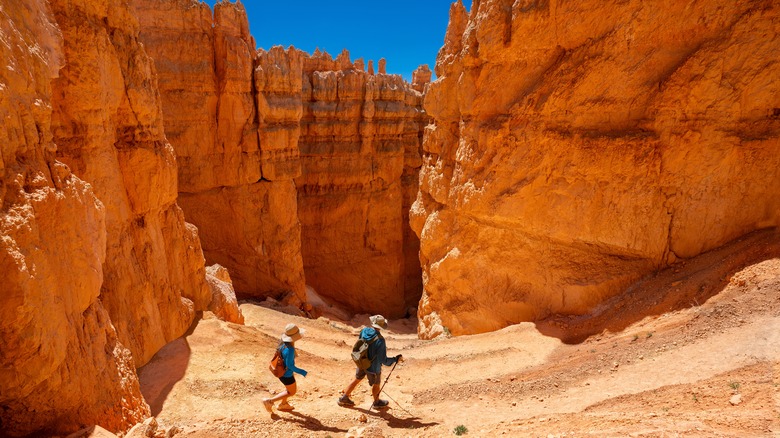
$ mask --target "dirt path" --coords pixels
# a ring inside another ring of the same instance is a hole
[[[140,373],[142,390],[162,426],[177,425],[186,437],[325,436],[453,436],[456,426],[465,426],[468,436],[617,436],[780,437],[780,261],[777,237],[763,236],[702,259],[648,280],[640,299],[619,301],[588,318],[563,318],[538,324],[524,323],[492,333],[429,341],[418,340],[411,330],[415,321],[396,321],[385,334],[390,354],[402,353],[407,361],[396,368],[385,389],[395,401],[386,413],[368,411],[371,399],[367,384],[361,384],[352,396],[359,405],[355,410],[338,407],[335,400],[354,372],[348,355],[359,327],[325,319],[309,320],[250,304],[241,305],[246,321],[245,327],[207,318],[199,321],[189,335],[167,346]],[[297,410],[268,415],[260,401],[283,387],[266,369],[282,327],[292,321],[308,331],[298,345],[298,365],[310,372],[308,378],[298,378],[299,392],[291,401]],[[606,324],[603,316],[618,307],[625,318],[618,328]],[[699,301],[692,306],[682,305],[680,289],[689,283],[686,301]],[[575,340],[562,334],[590,333]]]

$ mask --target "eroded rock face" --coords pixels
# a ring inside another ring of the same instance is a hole
[[[399,317],[418,300],[421,289],[417,236],[409,231],[406,212],[416,194],[422,128],[428,122],[421,108],[422,95],[397,76],[383,74],[387,62],[380,62],[380,75],[363,71],[363,61],[352,63],[346,50],[335,59],[319,51],[311,56],[299,50],[278,47],[253,53],[254,42],[249,35],[243,5],[224,2],[216,3],[212,27],[206,5],[182,0],[170,2],[139,0],[134,3],[143,30],[140,36],[157,64],[167,134],[179,157],[181,183],[179,200],[188,220],[198,226],[206,260],[228,268],[237,294],[244,297],[274,297],[306,309],[305,284],[310,284],[323,296],[359,312],[380,312]],[[225,176],[213,171],[213,163],[226,167]],[[431,78],[421,74],[417,84],[422,87]]]
[[[425,85],[431,82],[433,72],[430,69],[428,65],[421,65],[413,72],[412,79],[412,87],[419,92],[423,94]]]
[[[420,239],[411,227],[409,212],[418,195],[419,189],[419,179],[422,162],[422,149],[425,127],[432,121],[424,110],[417,110],[413,123],[417,124],[418,138],[416,142],[409,141],[404,143],[404,165],[401,179],[403,196],[402,207],[403,253],[404,267],[403,274],[405,303],[411,314],[415,313],[421,297],[422,289],[422,271],[419,254],[420,250]],[[431,82],[432,73],[427,65],[421,65],[413,74],[412,88],[420,93],[414,96],[416,108],[421,109],[425,86]]]
[[[149,408],[142,398],[130,352],[121,343],[99,296],[106,272],[106,217],[110,213],[98,199],[95,191],[55,157],[57,147],[52,139],[52,93],[51,82],[67,59],[67,50],[63,51],[63,41],[48,2],[36,0],[24,3],[2,0],[0,4],[0,54],[3,64],[0,74],[0,168],[0,272],[3,276],[0,297],[0,431],[3,436],[21,436],[38,431],[57,433],[73,432],[86,425],[98,423],[113,430],[124,430],[149,415]]]
[[[175,148],[178,163],[179,192],[196,193],[216,187],[241,185],[255,182],[260,179],[259,156],[256,132],[253,136],[254,112],[251,90],[252,52],[245,15],[240,16],[236,5],[220,4],[215,8],[215,20],[207,3],[188,0],[161,1],[157,0],[133,0],[132,4],[141,26],[140,38],[147,52],[155,61],[159,87],[162,99],[166,135]]]
[[[206,278],[212,293],[212,299],[208,309],[222,320],[239,324],[244,324],[244,318],[237,301],[235,293],[229,273],[225,268],[219,265],[213,265],[206,268],[207,273]]]
[[[147,362],[162,345],[186,332],[195,311],[209,309],[239,323],[241,319],[225,271],[209,277],[217,292],[214,296],[207,285],[197,228],[185,222],[176,198],[202,230],[202,238],[211,260],[230,265],[236,285],[248,294],[285,296],[288,304],[305,305],[299,199],[294,178],[301,178],[311,239],[312,265],[323,291],[359,310],[401,315],[410,301],[404,294],[403,202],[408,204],[416,183],[402,168],[420,166],[421,97],[398,77],[385,75],[385,63],[380,61],[378,76],[355,69],[345,51],[335,62],[327,55],[303,56],[302,52],[277,50],[255,54],[242,5],[218,3],[214,17],[198,2],[133,2],[145,22],[147,47],[157,56],[164,99],[158,94],[155,67],[139,40],[139,23],[126,3],[115,0],[35,2],[24,7],[0,0],[3,58],[10,67],[0,73],[0,113],[4,120],[0,166],[0,258],[6,291],[0,300],[0,417],[3,433],[17,435],[40,431],[66,433],[94,423],[118,432],[150,415],[140,393],[134,368]],[[327,267],[352,270],[347,282],[329,290]],[[301,127],[306,129],[308,167],[302,166],[300,149]],[[166,139],[162,116],[165,111],[176,148],[176,154]],[[323,268],[319,256],[333,260]],[[330,146],[323,138],[337,136]]]
[[[287,180],[297,177],[301,174],[300,152],[298,146],[300,131],[300,121],[303,113],[302,90],[302,69],[303,61],[307,54],[296,49],[284,50],[280,45],[267,51],[261,49],[256,52],[254,62],[254,79],[261,151],[262,173],[264,178],[272,181]]]
[[[60,158],[81,178],[91,184],[106,210],[107,245],[101,299],[110,315],[121,342],[131,350],[137,367],[143,365],[165,344],[183,334],[192,322],[194,310],[207,309],[211,296],[205,278],[204,260],[194,228],[185,226],[183,213],[176,204],[177,191],[175,155],[164,134],[160,101],[156,86],[153,64],[138,40],[138,22],[125,3],[115,0],[97,0],[76,4],[62,0],[50,0],[51,5],[64,39],[63,65],[58,78],[53,81],[53,103],[52,130]]]
[[[163,106],[166,135],[176,151],[179,167],[179,202],[188,220],[198,227],[205,257],[209,264],[218,263],[230,271],[236,291],[240,296],[285,298],[288,303],[298,305],[305,303],[305,285],[300,248],[300,226],[297,218],[293,178],[300,173],[297,146],[297,115],[292,107],[292,128],[288,127],[291,115],[275,101],[258,109],[253,82],[269,80],[262,87],[276,87],[273,77],[300,83],[299,77],[281,74],[256,72],[254,58],[255,44],[249,32],[245,10],[241,4],[220,2],[215,5],[213,20],[208,4],[185,0],[161,2],[157,0],[137,0],[132,3],[143,28],[140,37],[149,53],[155,60]]]
[[[693,4],[669,1],[651,5],[637,0],[598,2],[514,2],[507,0],[476,0],[469,15],[460,3],[452,6],[450,26],[436,65],[437,81],[430,85],[424,108],[436,121],[426,129],[420,194],[411,212],[413,226],[420,236],[425,288],[420,307],[420,333],[425,337],[435,336],[446,327],[454,334],[482,332],[556,313],[582,314],[656,268],[705,252],[753,230],[780,223],[780,157],[778,153],[780,74],[777,6],[770,2],[738,3],[714,0]]]
[[[291,285],[303,284],[299,243],[300,227],[296,213],[295,186],[291,180],[276,182],[266,182],[244,186],[218,188],[195,195],[181,193],[178,203],[188,212],[188,219],[195,223],[210,224],[216,228],[201,230],[200,235],[203,246],[214,249],[209,253],[215,261],[226,261],[236,292],[244,296],[261,296],[286,297],[289,303],[296,305],[305,302],[296,289],[294,296],[289,295]]]
[[[366,72],[354,67],[345,53],[333,61],[329,54],[316,54],[303,60],[301,136],[298,141],[301,157],[302,175],[295,180],[298,191],[298,214],[302,224],[302,251],[307,282],[321,295],[359,312],[382,313],[389,317],[401,317],[406,313],[404,233],[406,212],[404,208],[405,193],[415,190],[416,179],[408,174],[402,183],[405,164],[417,166],[421,132],[425,119],[420,106],[422,96],[399,76]],[[414,243],[408,243],[409,252],[414,251]]]

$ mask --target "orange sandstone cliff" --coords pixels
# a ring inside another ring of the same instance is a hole
[[[415,307],[421,292],[421,272],[418,260],[419,240],[408,225],[408,207],[416,196],[422,132],[427,119],[421,108],[422,94],[414,90],[398,76],[384,74],[385,62],[380,62],[379,74],[365,72],[362,59],[352,62],[346,49],[335,60],[328,54],[317,51],[312,56],[293,48],[276,47],[257,52],[255,74],[260,125],[261,151],[271,159],[280,156],[300,169],[295,181],[297,192],[297,213],[302,226],[301,245],[306,282],[322,296],[354,312],[384,313],[394,317],[405,315],[410,306]]]
[[[422,89],[431,77],[421,68],[416,91],[399,76],[384,74],[386,62],[380,60],[379,73],[365,72],[362,60],[352,63],[346,51],[334,59],[320,52],[310,55],[293,48],[255,51],[242,4],[217,2],[212,19],[207,5],[186,0],[168,1],[138,0],[133,3],[142,25],[141,37],[158,70],[166,133],[179,158],[179,202],[187,218],[198,227],[207,263],[218,263],[228,269],[237,293],[244,297],[274,297],[307,308],[306,283],[327,299],[355,312],[382,312],[397,318],[416,305],[422,289],[418,252],[419,240],[408,225],[408,208],[416,197],[422,134],[427,119],[422,109]]]
[[[199,310],[212,309],[223,318],[241,323],[231,282],[243,297],[275,297],[307,309],[306,285],[351,311],[403,316],[418,303],[421,337],[482,332],[556,313],[583,314],[655,270],[695,256],[755,230],[780,225],[780,19],[775,2],[607,0],[557,1],[474,0],[471,13],[455,3],[432,85],[430,69],[417,69],[411,85],[386,72],[386,62],[351,61],[346,51],[337,56],[279,48],[256,51],[243,6],[220,1],[213,10],[194,0],[119,0],[0,0],[0,250],[0,435],[66,434],[93,423],[118,432],[151,415],[134,372],[167,342],[183,334]]]
[[[284,129],[268,130],[268,120],[278,117],[284,118],[283,109],[275,110],[281,115],[268,115],[268,107],[257,110],[255,87],[254,42],[249,33],[245,10],[241,4],[222,2],[216,4],[213,17],[208,4],[186,0],[164,1],[154,0],[135,0],[133,5],[141,23],[141,40],[155,61],[163,107],[166,136],[175,149],[179,167],[179,203],[189,221],[198,227],[204,254],[209,264],[217,263],[228,269],[237,293],[245,297],[283,297],[293,304],[300,305],[306,301],[294,178],[300,173],[296,143],[297,133],[288,136]]]
[[[445,43],[436,61],[437,80],[429,86],[424,107],[435,122],[426,128],[420,193],[411,211],[412,224],[421,239],[424,291],[420,306],[420,333],[425,338],[448,330],[454,334],[482,332],[556,313],[582,314],[650,272],[714,248],[757,229],[776,226],[780,221],[780,15],[775,1],[644,2],[640,1],[515,2],[510,0],[475,0],[470,14],[460,3],[453,5]]]
[[[241,323],[231,282],[246,296],[285,296],[290,303],[305,305],[303,253],[309,254],[312,284],[326,297],[358,310],[403,315],[420,297],[419,265],[407,263],[416,259],[416,236],[404,231],[406,212],[416,190],[422,127],[428,121],[421,110],[422,96],[397,76],[386,75],[383,60],[376,75],[353,65],[345,53],[335,61],[325,54],[309,56],[293,49],[255,53],[242,5],[222,2],[213,15],[198,2],[133,2],[133,10],[120,0],[35,1],[26,5],[0,0],[0,51],[6,64],[0,73],[0,115],[4,116],[0,162],[0,260],[5,290],[0,299],[0,431],[15,436],[36,433],[66,434],[93,423],[120,432],[149,415],[149,408],[140,393],[135,368],[144,364],[166,343],[184,334],[197,311],[211,309],[223,318]],[[225,263],[205,270],[200,238],[211,262]],[[307,240],[302,243],[299,210],[304,212]],[[203,232],[186,223],[176,200]],[[344,284],[332,280],[342,274],[349,279]],[[148,57],[142,38],[157,62]]]
[[[63,0],[50,0],[56,21],[62,32],[64,45],[63,64],[58,77],[52,82],[53,94],[52,130],[58,157],[82,179],[92,185],[106,212],[106,253],[100,297],[122,342],[133,354],[136,366],[144,365],[166,343],[181,336],[193,322],[194,310],[206,310],[211,300],[211,291],[206,283],[204,262],[196,228],[186,225],[182,211],[177,205],[176,158],[163,130],[161,105],[152,62],[138,40],[138,22],[126,3],[116,0],[97,0],[76,4]]]
[[[0,435],[22,436],[37,431],[65,432],[76,430],[84,425],[98,423],[113,430],[123,430],[149,415],[149,409],[140,392],[133,358],[112,324],[101,287],[115,271],[117,265],[108,258],[107,243],[107,223],[112,220],[114,204],[98,200],[100,190],[74,175],[68,167],[56,159],[57,148],[52,135],[53,91],[51,83],[66,68],[77,68],[68,62],[69,54],[48,2],[33,0],[23,4],[0,0],[0,59],[4,60],[0,74],[0,185],[0,273],[2,280],[0,299]],[[104,26],[100,20],[100,27],[93,22],[87,36]],[[82,124],[79,132],[85,132],[95,127]]]
[[[226,319],[241,323],[229,276],[214,266],[208,278],[196,227],[186,223],[177,202],[177,158],[165,135],[155,67],[139,41],[139,23],[127,3],[117,0],[93,0],[76,3],[58,0],[19,3],[0,0],[0,49],[5,66],[0,73],[0,113],[3,117],[0,192],[0,267],[5,291],[0,298],[0,431],[15,436],[36,432],[65,434],[95,423],[121,432],[151,414],[140,392],[135,368],[145,364],[166,343],[181,336],[192,324],[195,312],[209,309]]]
[[[405,203],[417,189],[416,167],[420,165],[419,156],[421,133],[427,119],[421,109],[422,96],[399,76],[383,74],[384,63],[380,61],[378,74],[363,71],[360,62],[352,63],[345,50],[334,60],[328,54],[318,53],[303,59],[302,114],[299,143],[302,173],[296,180],[298,191],[298,212],[302,225],[302,251],[307,282],[321,295],[354,311],[385,314],[389,317],[404,317],[409,306],[416,306],[420,291],[420,283],[413,284],[420,274],[414,240],[403,231],[408,228]],[[404,259],[408,254],[413,265],[408,268]],[[407,281],[407,271],[413,279]]]

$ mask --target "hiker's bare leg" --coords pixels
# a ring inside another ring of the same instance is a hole
[[[381,389],[381,388],[379,383],[375,383],[377,384],[372,385],[371,391],[372,389],[372,394],[374,401],[378,401]]]
[[[297,390],[297,383],[293,383],[285,386],[286,390],[281,392],[268,400],[273,403],[279,400],[283,400],[283,403],[287,403],[287,398],[296,394]]]
[[[344,395],[348,398],[359,383],[362,379],[354,379],[347,387],[344,391]]]

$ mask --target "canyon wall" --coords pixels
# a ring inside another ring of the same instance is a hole
[[[407,308],[411,309],[410,314],[415,314],[420,300],[423,287],[422,274],[422,269],[419,256],[420,248],[420,239],[411,227],[409,212],[418,195],[420,170],[422,165],[422,150],[425,128],[431,121],[425,110],[417,111],[415,122],[418,128],[418,138],[416,142],[406,142],[404,150],[404,167],[401,179],[402,183],[403,199],[402,205],[403,219],[404,288],[404,295]],[[433,73],[427,65],[421,65],[412,74],[412,88],[420,94],[419,99],[422,100],[425,92],[425,86],[431,82]],[[422,101],[418,106],[422,109]]]
[[[255,52],[242,5],[220,2],[212,16],[206,4],[189,1],[135,1],[97,0],[78,2],[33,0],[26,5],[0,0],[0,52],[6,64],[0,74],[0,237],[0,259],[5,291],[0,298],[0,429],[4,435],[19,436],[31,433],[66,434],[93,423],[120,432],[151,414],[139,390],[135,368],[148,362],[163,345],[185,333],[197,311],[212,309],[224,318],[241,323],[231,283],[245,296],[275,296],[306,309],[303,254],[308,254],[313,281],[325,296],[357,310],[402,315],[419,295],[403,251],[415,252],[415,237],[403,232],[405,210],[416,191],[415,169],[421,165],[422,95],[398,77],[385,74],[383,60],[376,75],[354,67],[346,53],[335,61],[325,54],[308,55],[294,49]],[[201,239],[208,259],[229,266],[230,273],[215,265],[206,276]],[[298,210],[304,211],[307,240],[303,242]],[[347,270],[347,283],[329,281]],[[185,223],[183,209],[201,228]],[[423,89],[426,73],[416,86]]]
[[[178,162],[179,188],[178,202],[189,221],[198,227],[204,254],[208,264],[218,263],[229,270],[238,296],[283,298],[291,304],[302,305],[306,300],[294,179],[300,172],[296,142],[298,136],[286,135],[286,131],[269,129],[263,118],[273,119],[273,115],[259,113],[256,104],[254,60],[255,44],[250,34],[244,5],[225,2],[216,3],[213,16],[207,4],[188,0],[134,0],[133,5],[141,23],[141,38],[146,49],[155,61],[163,107],[166,136],[175,149]]]
[[[206,261],[227,267],[240,297],[279,297],[308,310],[305,284],[311,285],[320,295],[353,311],[403,316],[419,299],[421,287],[418,251],[419,240],[409,228],[406,212],[416,196],[422,132],[427,120],[422,108],[422,88],[430,79],[422,69],[416,91],[399,76],[385,74],[385,60],[380,61],[378,75],[365,71],[362,60],[353,64],[346,51],[334,59],[326,53],[309,54],[293,48],[255,51],[243,5],[224,2],[215,4],[213,20],[206,4],[187,1],[138,0],[133,2],[142,26],[141,38],[156,63],[167,135],[179,159],[179,201],[188,220],[198,227]]]
[[[76,4],[61,0],[50,0],[51,5],[64,42],[63,65],[58,77],[52,81],[53,94],[52,131],[57,148],[57,157],[70,167],[76,175],[92,185],[97,196],[105,205],[107,242],[100,297],[123,344],[129,348],[138,367],[144,364],[166,343],[182,335],[192,323],[195,310],[206,310],[211,300],[211,292],[205,280],[205,265],[196,229],[185,224],[183,213],[177,205],[176,157],[164,134],[161,105],[152,62],[138,40],[139,24],[126,3],[116,0],[97,0]]]
[[[295,181],[298,191],[298,212],[302,225],[302,251],[307,282],[321,295],[353,311],[384,314],[392,318],[405,316],[408,306],[416,306],[420,288],[405,293],[406,272],[419,265],[414,239],[405,245],[408,211],[403,209],[412,191],[416,192],[416,167],[420,166],[419,157],[421,132],[426,120],[421,108],[422,96],[399,76],[384,74],[385,64],[381,59],[377,75],[364,71],[361,59],[352,64],[345,50],[335,60],[325,53],[317,53],[303,59],[303,79],[302,90],[303,112],[298,143],[302,173]],[[405,246],[412,260],[412,268],[406,267]]]
[[[0,272],[3,276],[0,297],[0,436],[22,436],[36,431],[65,432],[78,430],[83,425],[98,423],[113,430],[124,430],[150,414],[141,394],[130,351],[122,345],[101,299],[101,286],[114,268],[107,256],[107,224],[112,204],[98,201],[98,190],[72,173],[67,166],[56,160],[57,145],[53,142],[52,125],[53,100],[51,82],[68,64],[69,54],[48,2],[33,0],[24,4],[2,0],[0,6],[0,59],[4,60],[0,73],[0,184]]]
[[[429,86],[424,107],[435,122],[426,128],[420,194],[411,211],[412,225],[421,238],[424,290],[420,306],[420,335],[431,338],[447,329],[454,334],[482,332],[555,313],[582,314],[654,270],[694,256],[757,229],[775,226],[780,222],[780,61],[780,19],[775,1],[734,2],[715,0],[691,3],[666,0],[651,4],[637,0],[594,2],[475,0],[470,14],[459,2],[451,7],[450,25],[436,64],[437,80]]]

